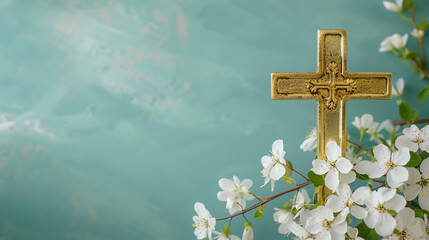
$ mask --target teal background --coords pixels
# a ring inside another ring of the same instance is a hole
[[[298,170],[305,172],[310,168],[314,153],[300,151],[299,146],[312,126],[316,125],[316,103],[312,101],[270,101],[270,72],[312,72],[316,70],[317,29],[335,28],[348,29],[349,72],[393,72],[394,83],[400,76],[407,80],[405,99],[414,102],[419,89],[426,84],[390,53],[378,53],[380,41],[394,33],[409,33],[412,29],[410,25],[382,7],[382,1],[366,0],[357,1],[319,0],[286,1],[228,0],[205,1],[197,0],[121,1],[87,0],[51,1],[0,0],[0,151],[0,239],[103,239],[152,239],[161,240],[194,239],[191,218],[194,214],[193,206],[196,201],[203,202],[216,218],[228,216],[224,202],[217,201],[218,179],[235,175],[254,180],[254,193],[264,196],[270,195],[269,187],[259,188],[262,183],[260,158],[271,150],[272,141],[284,138],[286,155]],[[386,118],[399,119],[395,101],[367,101],[350,101],[348,105],[349,132],[354,137],[357,133],[350,124],[355,116],[371,112],[379,123]],[[293,196],[288,195],[269,204],[263,220],[252,220],[256,239],[282,239],[272,218],[273,208]],[[241,236],[243,227],[241,218],[233,220],[233,233]],[[429,11],[429,2],[422,0],[416,13],[421,17]],[[428,116],[427,104],[417,104],[424,116]],[[286,185],[277,182],[275,192],[287,190]],[[410,35],[409,46],[416,47],[416,40]]]

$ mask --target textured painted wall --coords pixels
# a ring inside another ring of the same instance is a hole
[[[411,71],[390,55],[378,53],[379,41],[396,32],[411,32],[409,26],[392,13],[385,11],[380,1],[368,0],[355,1],[315,0],[291,1],[223,0],[209,1],[193,0],[127,1],[79,0],[60,1],[0,0],[0,239],[85,239],[120,240],[151,239],[162,240],[193,239],[192,217],[194,201],[203,201],[217,218],[228,215],[224,204],[216,200],[218,178],[236,176],[252,178],[255,182],[253,190],[262,195],[270,194],[268,188],[258,189],[262,185],[260,157],[269,151],[274,140],[284,138],[288,157],[300,171],[309,169],[314,154],[300,152],[299,146],[311,126],[316,124],[316,103],[312,101],[270,101],[270,72],[316,71],[316,30],[322,28],[347,28],[349,37],[349,68],[351,72],[392,71],[395,79],[405,77],[410,91],[404,98],[414,100],[417,88],[423,85]],[[379,121],[389,118],[399,118],[393,101],[354,101],[349,103],[348,119],[369,111]],[[264,220],[253,221],[256,239],[281,239],[272,220],[273,211],[268,209]],[[241,235],[243,225],[233,222],[233,233]],[[418,13],[429,13],[429,4],[425,1]],[[287,196],[282,200],[274,201],[269,208],[280,205],[292,196]],[[286,186],[277,185],[276,191],[284,190]]]

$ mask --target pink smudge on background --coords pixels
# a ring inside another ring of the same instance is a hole
[[[187,24],[185,15],[179,7],[177,7],[178,13],[176,18],[177,26],[177,32],[178,36],[180,39],[184,39],[187,38],[188,34]]]

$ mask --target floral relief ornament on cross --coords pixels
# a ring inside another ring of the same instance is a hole
[[[326,107],[331,110],[336,108],[338,104],[338,101],[342,98],[341,93],[337,92],[340,90],[344,90],[345,94],[353,93],[357,86],[355,80],[351,79],[345,79],[344,81],[342,76],[339,72],[338,67],[336,62],[332,62],[327,66],[328,79],[328,83],[322,82],[318,79],[314,79],[310,80],[307,84],[307,89],[313,94],[319,94],[323,99],[323,95],[318,92],[321,90],[327,90],[329,93],[328,97],[326,100]]]

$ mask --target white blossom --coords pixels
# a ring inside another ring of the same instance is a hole
[[[283,145],[283,140],[276,140],[272,145],[272,156],[263,156],[261,160],[261,162],[264,168],[261,172],[265,178],[265,182],[264,183],[261,187],[265,186],[271,179],[271,191],[275,190],[274,189],[274,183],[281,178],[282,178],[286,171],[284,166],[281,164],[286,164],[284,157],[285,153]]]
[[[246,225],[244,231],[243,230],[242,240],[253,240],[254,238],[254,236],[253,227],[249,225]]]
[[[299,216],[300,211],[304,209],[305,204],[309,204],[311,201],[307,192],[305,189],[300,190],[302,191],[298,191],[294,200],[294,203],[292,207],[292,210],[296,210],[299,212],[295,215],[298,216]]]
[[[394,233],[387,239],[392,240],[398,240],[402,239],[407,240],[422,239],[420,240],[426,239],[426,233],[425,229],[426,227],[424,221],[420,218],[416,218],[413,210],[409,208],[403,208],[397,215],[395,219],[397,224],[396,228],[399,232],[398,234]]]
[[[418,200],[420,207],[426,210],[429,210],[429,158],[427,158],[421,162],[420,168],[420,172],[415,168],[407,168],[409,172],[409,178],[407,182],[404,189],[404,196],[408,201],[412,201],[414,199],[418,196]]]
[[[403,90],[404,92],[405,83],[403,78],[399,78],[396,83],[396,87],[394,86],[392,86],[392,94],[397,97],[400,98],[402,98]]]
[[[412,33],[411,31],[411,35],[412,35],[418,39],[421,39],[424,35],[425,32],[422,30],[417,29],[413,29]]]
[[[389,119],[387,119],[381,123],[379,127],[382,129],[384,129],[390,136],[394,136],[396,134],[400,127],[398,126],[393,125],[393,122]]]
[[[396,189],[381,187],[377,191],[373,191],[370,196],[365,200],[365,204],[367,207],[368,214],[364,221],[366,225],[370,228],[374,228],[377,234],[383,237],[386,237],[392,234],[397,224],[395,220],[390,213],[389,210],[393,210],[397,212],[401,211],[406,205],[406,201],[403,196],[396,194]]]
[[[199,239],[210,238],[208,239],[212,240],[212,233],[215,231],[216,219],[212,217],[208,210],[205,208],[204,204],[200,203],[201,202],[196,202],[194,206],[195,211],[197,214],[197,216],[193,216],[193,220],[194,222],[193,226],[196,228],[194,232],[194,235]]]
[[[397,12],[398,13],[402,11],[403,1],[404,0],[396,0],[395,3],[394,3],[387,1],[383,1],[383,4],[386,9],[393,12]]]
[[[290,225],[289,223],[288,225],[288,229],[291,233],[295,235],[296,236],[292,238],[295,240],[313,240],[313,235],[308,232],[304,227],[304,226],[311,215],[311,211],[306,209],[303,209],[302,213],[300,215],[300,221],[303,225],[291,221]]]
[[[373,150],[375,159],[378,161],[376,162],[363,161],[360,163],[366,165],[362,167],[361,165],[355,170],[364,172],[359,172],[365,174],[367,174],[371,178],[379,178],[386,175],[387,182],[390,187],[396,188],[404,184],[408,179],[408,172],[404,165],[407,164],[410,159],[410,156],[408,148],[399,148],[399,150],[392,153],[389,148],[382,144],[378,144]]]
[[[378,122],[374,122],[373,117],[371,114],[363,114],[361,118],[355,116],[355,120],[352,123],[355,127],[359,129],[359,131],[364,132],[368,132],[368,133],[375,130],[377,127],[379,123]]]
[[[219,232],[215,234],[219,235],[213,238],[219,240],[240,240],[240,238],[238,236],[231,234],[228,236],[226,236],[224,232],[220,232],[219,234]]]
[[[313,160],[312,164],[313,166],[312,171],[317,174],[320,175],[327,173],[325,177],[325,185],[334,192],[339,183],[339,173],[346,174],[350,172],[353,167],[349,160],[341,156],[341,149],[335,141],[329,141],[326,147],[326,155],[327,159],[324,160],[318,159]]]
[[[292,224],[294,216],[291,212],[281,208],[275,208],[276,211],[273,216],[275,222],[279,223],[280,224],[278,229],[279,233],[286,234],[290,232],[289,227],[290,224]]]
[[[217,195],[218,200],[227,202],[226,207],[229,211],[230,214],[234,214],[236,212],[240,211],[246,207],[246,200],[251,200],[255,198],[249,193],[249,189],[253,184],[252,180],[248,179],[244,179],[241,183],[237,176],[233,176],[232,181],[231,179],[223,178],[219,180],[219,186],[223,191],[218,192]]]
[[[364,240],[363,238],[359,237],[358,236],[358,230],[357,228],[353,228],[349,226],[347,228],[347,234],[350,240]]]
[[[324,206],[320,206],[315,209],[311,211],[311,214],[306,223],[305,227],[310,234],[316,234],[315,239],[344,239],[344,236],[347,231],[347,224],[345,221],[346,217],[340,214],[334,218],[334,214],[328,207]]]
[[[404,147],[409,148],[410,151],[412,151],[416,152],[419,148],[422,150],[429,152],[429,125],[426,126],[420,130],[419,129],[416,125],[413,125],[409,128],[405,128],[403,131],[404,135],[399,136],[396,141],[394,145],[398,148]]]
[[[314,150],[317,146],[318,142],[318,135],[317,128],[315,127],[313,127],[309,134],[304,141],[300,146],[300,148],[304,151],[310,151]]]
[[[398,34],[393,34],[393,35],[388,37],[381,42],[381,46],[379,50],[381,52],[391,51],[395,49],[401,49],[406,45],[408,37],[408,34],[404,34],[404,36],[402,36]]]
[[[340,211],[342,215],[343,214],[348,215],[349,212],[358,219],[362,219],[367,217],[367,211],[363,208],[357,205],[363,205],[366,199],[370,196],[371,192],[369,187],[362,187],[358,188],[354,193],[348,184],[340,184],[337,189],[338,195],[333,194],[328,197],[325,206],[335,213]]]

